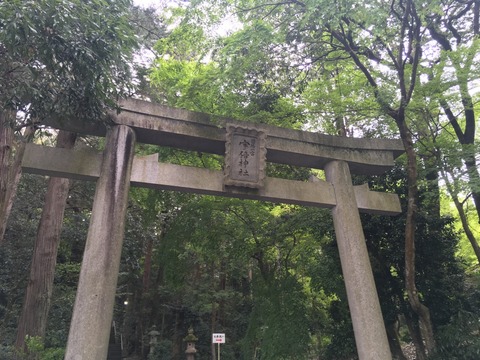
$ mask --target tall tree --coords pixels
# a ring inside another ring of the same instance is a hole
[[[455,2],[441,1],[439,9],[443,10],[428,14],[426,27],[432,39],[431,45],[434,55],[426,65],[425,72],[429,80],[428,87],[435,90],[430,94],[440,107],[444,120],[438,122],[445,127],[441,137],[433,137],[437,151],[437,164],[440,169],[448,191],[457,210],[462,226],[476,256],[480,264],[480,247],[479,242],[474,233],[467,211],[469,203],[473,200],[477,220],[480,224],[480,173],[478,167],[478,138],[476,134],[478,109],[475,105],[475,83],[480,75],[478,71],[479,37],[479,27],[480,7],[477,1]]]
[[[475,109],[472,92],[474,83],[480,75],[478,71],[478,56],[480,49],[480,5],[477,1],[472,0],[463,2],[440,1],[438,6],[441,10],[428,14],[426,26],[439,51],[439,55],[432,59],[432,71],[429,75],[439,87],[436,97],[461,147],[461,158],[466,168],[469,187],[476,207],[478,221],[480,224],[480,171],[477,165],[476,153],[478,150],[475,145],[478,140],[475,135],[477,124],[478,109]]]
[[[435,329],[448,324],[450,320],[464,306],[463,301],[464,274],[462,261],[455,256],[460,235],[454,230],[453,218],[449,216],[436,217],[431,215],[431,202],[428,183],[423,182],[420,187],[419,206],[419,215],[417,225],[417,282],[422,298],[429,307],[432,314],[432,322]],[[400,275],[404,270],[404,252],[401,246],[402,232],[405,221],[405,215],[388,218],[363,214],[363,222],[367,240],[367,244],[372,261],[375,276],[386,324],[390,339],[398,343],[398,330],[400,321],[406,323],[408,331],[412,339],[421,339],[418,327],[414,326],[414,314],[409,307],[403,291],[404,280]],[[402,203],[402,207],[406,207],[407,194],[406,177],[401,167],[397,167],[388,173],[370,180],[370,185],[374,191],[393,191],[399,195]],[[397,346],[391,346],[393,354],[395,347],[397,353],[401,354]]]
[[[30,271],[22,312],[18,321],[17,335],[15,346],[20,351],[24,351],[26,335],[44,339],[47,323],[48,314],[51,302],[56,264],[65,207],[69,191],[70,179],[53,177],[48,182],[46,197],[36,237]],[[71,149],[75,145],[76,134],[60,130],[57,140],[57,147]]]
[[[416,287],[415,252],[415,238],[418,186],[417,155],[407,115],[408,106],[412,99],[419,75],[419,68],[423,52],[423,34],[422,19],[415,1],[407,0],[396,3],[384,2],[369,5],[368,15],[364,7],[355,1],[339,3],[334,6],[325,2],[306,3],[302,2],[270,3],[260,1],[253,4],[246,2],[241,14],[249,20],[260,17],[271,23],[274,28],[284,32],[285,43],[303,52],[304,61],[320,61],[329,55],[333,59],[349,59],[362,74],[382,112],[394,120],[406,151],[409,186],[407,214],[405,230],[405,284],[410,304],[419,318],[428,352],[434,349],[434,339],[429,310],[421,301]],[[421,344],[417,344],[419,348],[419,359],[425,358]]]
[[[126,16],[130,0],[106,1],[9,0],[0,3],[0,105],[0,167],[0,241],[2,241],[15,187],[18,181],[23,144],[21,129],[30,125],[40,125],[48,118],[67,120],[77,119],[101,120],[105,107],[115,107],[117,97],[129,92],[131,88],[129,60],[137,41]]]

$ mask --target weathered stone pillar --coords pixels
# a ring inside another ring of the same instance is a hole
[[[68,340],[65,360],[101,360],[107,357],[108,347],[122,246],[131,170],[135,141],[135,134],[131,128],[122,125],[116,126],[109,130],[100,176],[97,183],[89,229],[82,264]]]
[[[325,168],[326,179],[333,185],[335,191],[336,205],[332,210],[336,237],[338,246],[355,337],[358,355],[360,360],[391,360],[390,350],[372,271],[366,246],[365,239],[356,202],[349,168],[347,163],[342,161],[331,161]]]

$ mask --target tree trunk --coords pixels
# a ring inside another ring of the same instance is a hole
[[[392,355],[392,359],[397,360],[407,360],[407,359],[403,353],[400,343],[400,341],[398,331],[398,321],[387,323],[386,324],[386,329],[388,337],[390,348]]]
[[[428,211],[428,215],[433,218],[441,218],[440,205],[440,193],[438,173],[438,167],[435,158],[430,158],[424,157],[424,159],[426,170],[425,178],[427,181],[427,186],[426,190],[428,198],[427,201]]]
[[[480,187],[478,185],[480,182],[480,178],[479,169],[476,164],[476,160],[473,151],[467,151],[463,150],[463,157],[467,168],[468,178],[468,183],[470,187],[473,199],[477,214],[477,220],[480,225],[480,191],[476,190]],[[467,145],[473,149],[474,147],[474,143]],[[468,146],[463,146],[464,149]]]
[[[480,264],[480,247],[477,240],[470,227],[468,223],[467,217],[465,213],[464,209],[462,205],[459,201],[457,196],[455,196],[455,198],[452,196],[453,199],[458,212],[464,230],[467,237],[470,242],[476,256],[479,264]]]
[[[182,351],[182,345],[181,347],[182,342],[183,334],[180,333],[182,328],[183,322],[182,310],[180,308],[175,314],[175,318],[174,329],[172,339],[173,344],[172,353],[172,358],[176,359],[180,359],[181,353],[183,356]]]
[[[467,169],[468,183],[476,209],[478,222],[480,223],[480,193],[478,185],[480,178],[479,170],[476,164],[475,141],[475,135],[477,120],[475,117],[475,113],[473,100],[468,91],[467,84],[459,79],[459,84],[461,91],[463,109],[464,107],[465,121],[464,130],[461,129],[456,116],[450,114],[451,112],[447,115],[460,143],[462,147],[462,151],[461,155]],[[446,111],[450,110],[448,107]]]
[[[0,110],[0,246],[3,242],[7,224],[20,178],[21,174],[21,165],[26,143],[32,140],[34,133],[34,127],[26,127],[24,132],[23,139],[19,141],[15,141],[15,136],[12,124],[15,118],[15,113],[12,111],[4,111]]]
[[[468,182],[472,196],[476,209],[478,219],[478,223],[480,223],[480,192],[479,188],[480,174],[476,162],[475,142],[476,138],[475,133],[477,124],[477,120],[475,114],[475,106],[471,95],[470,95],[467,81],[457,75],[461,95],[461,101],[463,106],[465,119],[464,132],[458,130],[458,124],[451,123],[462,146],[462,157],[466,165],[468,177]],[[456,70],[457,74],[461,74],[459,66]]]
[[[418,321],[416,325],[410,314],[405,314],[405,319],[409,332],[411,338],[416,350],[416,359],[419,360],[426,360],[425,351],[426,353],[425,348],[420,331],[418,325]]]
[[[7,206],[10,196],[9,186],[10,170],[13,142],[13,129],[9,126],[7,118],[9,114],[0,111],[0,243],[4,242],[3,241],[8,216],[7,211]]]
[[[480,178],[480,171],[476,165],[475,152],[475,145],[476,137],[475,135],[477,123],[474,104],[472,97],[469,92],[468,81],[458,75],[465,71],[459,65],[454,63],[457,75],[457,81],[460,91],[464,117],[464,129],[462,129],[457,117],[454,113],[444,97],[440,97],[440,104],[444,111],[462,147],[461,157],[464,162],[467,169],[468,183],[476,210],[478,222],[480,223],[480,191],[478,185]],[[452,51],[448,41],[441,41],[442,35],[433,28],[429,28],[431,32],[436,34],[436,40],[442,46],[445,51]],[[475,6],[475,26],[478,27],[479,16],[478,12],[480,7],[476,1]]]
[[[401,309],[405,312],[408,305],[404,302],[403,289],[399,284],[397,280],[391,273],[391,268],[380,254],[378,250],[374,247],[369,247],[369,253],[375,260],[378,264],[377,270],[381,273],[382,278],[386,279],[386,286],[391,289],[391,295],[387,295],[399,303]],[[395,313],[396,320],[392,320],[388,321],[385,317],[385,324],[390,348],[393,360],[407,360],[403,351],[398,330],[399,328],[399,322],[398,318],[403,314],[397,311]]]
[[[418,15],[415,2],[411,0],[407,0],[402,5],[402,11],[400,15],[394,12],[395,16],[401,17],[400,40],[388,50],[390,56],[395,57],[392,64],[395,68],[398,79],[398,89],[400,97],[398,109],[394,109],[381,95],[381,89],[369,67],[359,53],[359,47],[352,38],[350,31],[346,34],[342,28],[337,32],[326,26],[330,33],[343,47],[363,74],[373,90],[378,103],[388,115],[395,120],[404,146],[407,158],[407,173],[408,183],[407,206],[405,233],[405,285],[410,306],[419,318],[420,328],[423,333],[427,353],[434,349],[433,329],[428,308],[421,303],[415,283],[415,236],[418,187],[417,181],[418,177],[417,160],[411,132],[406,123],[406,116],[405,112],[413,94],[414,89],[418,79],[418,71],[422,54],[422,40],[423,26]],[[409,64],[408,71],[406,67],[407,59]],[[362,56],[366,52],[362,50]],[[423,354],[424,359],[427,354]]]
[[[429,310],[426,306],[421,303],[416,287],[415,270],[415,239],[416,221],[418,185],[417,183],[418,173],[416,160],[416,156],[411,135],[406,125],[403,116],[399,115],[396,121],[400,131],[400,134],[404,144],[407,157],[407,167],[408,189],[407,208],[405,234],[405,284],[409,303],[412,309],[419,318],[419,323],[425,343],[427,353],[432,352],[435,346],[433,334],[433,328],[431,322]]]
[[[26,335],[44,338],[52,293],[56,261],[65,207],[70,183],[68,179],[52,177],[49,181],[42,214],[37,233],[29,278],[22,312],[18,324],[15,347],[20,351],[25,350],[25,339]],[[76,134],[60,130],[57,141],[57,147],[71,148],[75,145]]]
[[[216,311],[215,306],[212,306],[211,321],[211,332],[212,334],[217,332],[217,320],[216,315],[217,315]],[[216,348],[214,343],[209,339],[210,340],[211,352],[211,356],[212,360],[216,360]]]
[[[454,115],[445,99],[441,99],[440,103],[451,124],[462,147],[461,157],[464,162],[467,169],[467,180],[476,210],[478,222],[480,223],[480,192],[477,184],[480,184],[480,176],[479,169],[476,165],[475,152],[475,139],[476,121],[471,97],[467,96],[463,98],[463,103],[469,105],[465,107],[465,131],[462,130],[456,116]],[[479,246],[473,235],[469,236],[468,234],[470,231],[467,220],[464,213],[463,204],[459,203],[456,206],[462,221],[462,225],[467,234],[470,242],[480,263],[480,251]],[[462,213],[465,218],[462,220]],[[453,198],[453,192],[450,192]],[[458,195],[455,196],[458,201]]]
[[[142,283],[143,281],[143,293],[145,294],[149,291],[150,287],[151,270],[151,266],[153,250],[153,240],[154,239],[150,238],[147,241],[147,247],[145,251],[145,258],[144,265],[143,278]]]
[[[460,201],[458,197],[459,190],[455,183],[455,179],[453,179],[453,183],[450,183],[448,175],[445,172],[445,170],[442,170],[442,175],[445,180],[446,187],[448,192],[452,198],[460,218],[463,229],[467,237],[470,242],[475,254],[477,258],[478,263],[480,264],[480,247],[477,240],[470,227],[468,221],[463,205]]]

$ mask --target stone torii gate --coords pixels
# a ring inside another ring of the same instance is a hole
[[[109,114],[112,126],[59,123],[53,127],[81,133],[107,137],[105,150],[101,153],[90,150],[72,150],[28,144],[22,166],[24,171],[45,175],[97,181],[96,191],[69,334],[65,360],[97,360],[106,359],[124,232],[125,216],[130,185],[154,188],[331,208],[359,358],[363,360],[390,360],[391,354],[358,211],[392,216],[401,212],[398,195],[370,191],[367,185],[352,186],[351,173],[373,175],[380,174],[394,166],[394,159],[404,151],[400,140],[362,139],[330,136],[232,120],[159,105],[139,100],[125,100],[120,103],[122,112]],[[187,150],[225,155],[225,170],[221,171],[159,163],[158,156],[134,157],[134,150],[136,141]],[[326,180],[305,182],[266,177],[264,170],[266,161],[325,170]]]

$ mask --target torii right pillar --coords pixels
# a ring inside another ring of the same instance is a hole
[[[382,314],[371,267],[352,182],[350,171],[347,163],[343,161],[332,161],[326,165],[325,170],[326,179],[333,185],[335,191],[336,205],[332,211],[336,237],[351,315],[359,360],[388,360],[392,359]]]

